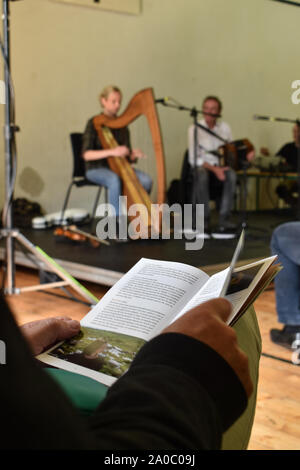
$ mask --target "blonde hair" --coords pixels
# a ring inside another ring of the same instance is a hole
[[[110,93],[115,92],[119,93],[121,96],[122,99],[122,93],[120,89],[116,86],[112,85],[108,85],[102,90],[99,96],[99,100],[102,107],[102,98],[107,99]]]

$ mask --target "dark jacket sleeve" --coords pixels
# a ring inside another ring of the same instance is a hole
[[[219,449],[223,431],[241,414],[246,405],[246,396],[241,384],[232,370],[222,358],[207,346],[193,339],[182,335],[172,334],[161,335],[146,344],[137,355],[129,371],[112,386],[106,398],[88,422],[81,417],[58,386],[35,362],[4,300],[0,298],[0,338],[6,347],[5,363],[0,364],[0,418],[3,431],[0,447],[4,449],[179,449]]]
[[[220,449],[222,434],[246,409],[247,399],[243,386],[230,366],[216,352],[206,345],[192,338],[180,334],[168,333],[157,337],[144,346],[137,355],[129,371],[110,388],[106,400],[102,403],[92,419],[94,433],[106,448],[128,449],[132,448],[145,449]],[[116,429],[119,437],[116,443],[115,438]]]
[[[0,366],[0,421],[3,427],[3,432],[1,433],[0,448],[5,449],[85,449],[95,446],[92,435],[83,419],[82,419],[58,386],[38,364],[34,359],[21,333],[14,320],[13,315],[2,297],[0,295],[0,338],[5,346],[5,359]]]

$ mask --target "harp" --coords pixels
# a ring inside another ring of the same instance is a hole
[[[127,126],[142,115],[146,116],[151,134],[152,141],[156,162],[156,169],[157,191],[156,204],[163,204],[165,201],[165,168],[163,147],[159,122],[152,88],[147,88],[134,95],[124,112],[119,117],[111,119],[102,114],[94,117],[93,122],[103,149],[108,149],[118,145],[114,139],[109,129],[117,129]],[[141,204],[148,210],[140,214],[144,230],[149,230],[153,224],[151,221],[151,206],[152,202],[149,196],[140,183],[131,165],[127,159],[119,157],[108,157],[108,163],[112,171],[116,172],[121,179],[123,186],[123,194],[127,196],[128,205],[135,204]]]

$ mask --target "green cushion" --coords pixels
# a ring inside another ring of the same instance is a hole
[[[105,397],[107,392],[108,387],[94,380],[84,376],[74,373],[58,369],[46,368],[47,373],[58,383],[69,398],[75,407],[79,409],[84,414],[89,414],[93,412]]]

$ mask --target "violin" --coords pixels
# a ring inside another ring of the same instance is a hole
[[[71,226],[61,227],[57,227],[54,232],[55,237],[56,236],[63,237],[72,241],[82,243],[88,241],[89,241],[91,245],[95,248],[99,247],[101,243],[108,245],[109,245],[109,242],[105,240],[102,240],[88,233],[78,229],[75,225],[69,225]]]

